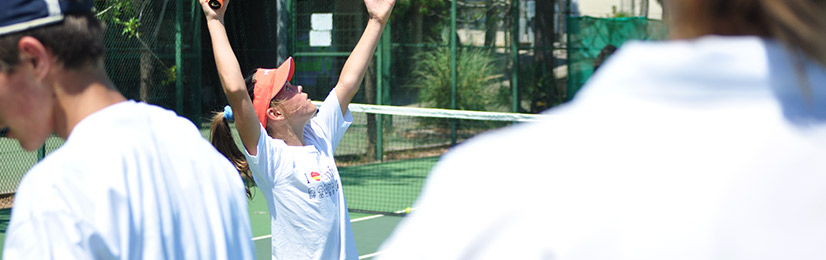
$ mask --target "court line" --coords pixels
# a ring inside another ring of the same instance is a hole
[[[380,214],[376,214],[378,215],[374,215],[351,220],[351,223],[367,220],[373,219],[385,216],[386,215]],[[270,238],[273,236],[270,234],[268,235],[266,235],[252,238],[253,241]],[[403,212],[405,211],[400,211]],[[396,212],[399,213],[401,212]]]
[[[382,214],[378,214],[376,215],[368,216],[356,219],[351,220],[351,223],[353,223],[361,221],[373,219],[378,218],[386,216]]]
[[[368,216],[351,220],[351,223],[374,219],[386,216],[387,215],[381,214],[375,214],[377,215]],[[383,253],[384,252],[378,251],[380,252],[376,252],[364,255],[358,257],[358,259],[363,259],[370,258],[374,257]],[[253,238],[252,239],[253,241],[270,238],[272,237],[271,233],[270,235],[266,235]],[[398,214],[403,213],[407,210],[401,210],[394,212]]]
[[[384,252],[381,251],[373,253],[360,256],[359,257],[358,259],[362,259],[369,258],[376,256],[383,253]]]
[[[253,238],[252,239],[253,241],[269,238],[273,237],[272,236],[271,234],[267,235],[261,236]]]
[[[367,220],[373,219],[386,216],[387,215],[381,214],[376,214],[378,215],[374,215],[351,220],[351,223]],[[407,209],[402,209],[404,210],[398,210],[393,213],[399,214],[407,212]],[[413,209],[414,208],[410,208],[411,212]]]

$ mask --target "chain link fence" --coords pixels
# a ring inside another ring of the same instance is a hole
[[[589,75],[586,68],[602,45],[609,43],[618,45],[628,39],[652,39],[661,37],[659,22],[642,18],[624,18],[617,24],[610,20],[624,15],[657,18],[662,13],[654,0],[644,9],[642,0],[397,0],[395,9],[354,103],[492,111],[537,113],[569,100]],[[210,114],[227,104],[218,79],[210,42],[200,5],[191,0],[95,0],[100,19],[108,23],[104,38],[108,51],[104,59],[107,73],[121,92],[128,98],[158,105],[176,111],[204,129]],[[336,84],[343,64],[363,32],[369,17],[361,0],[275,0],[271,1],[233,1],[226,17],[228,36],[245,75],[260,67],[277,67],[289,54],[296,59],[296,71],[292,82],[302,85],[312,100],[322,100]],[[40,158],[60,145],[60,140],[52,138],[40,152],[22,152],[14,140],[0,139],[0,194],[13,193],[22,175]],[[391,118],[367,118],[368,129],[392,124]]]

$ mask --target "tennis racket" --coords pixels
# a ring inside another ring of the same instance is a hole
[[[208,3],[211,8],[215,10],[220,9],[223,4],[223,0],[209,0],[209,2]]]

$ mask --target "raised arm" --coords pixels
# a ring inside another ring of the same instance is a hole
[[[342,113],[346,113],[350,102],[359,88],[378,43],[380,37],[389,18],[396,0],[364,0],[368,12],[370,16],[366,27],[359,41],[345,63],[337,84],[334,89],[339,99]]]
[[[224,14],[229,4],[230,0],[224,0],[224,3],[220,9],[216,10],[211,9],[208,4],[208,0],[199,0],[205,15],[212,43],[214,55],[218,73],[222,84],[223,89],[228,101],[234,112],[236,126],[243,145],[250,155],[257,155],[257,145],[260,134],[260,125],[247,90],[245,82],[239,64],[228,40],[224,23]]]

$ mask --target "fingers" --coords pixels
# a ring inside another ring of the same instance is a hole
[[[209,21],[213,19],[217,20],[222,21],[227,7],[230,0],[198,0],[202,7],[204,14]]]

